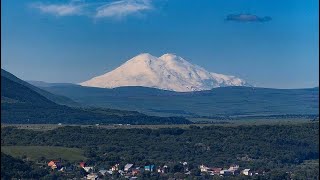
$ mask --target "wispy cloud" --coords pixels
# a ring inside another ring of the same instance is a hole
[[[31,5],[31,7],[39,10],[44,13],[50,14],[58,16],[67,16],[76,15],[80,15],[84,6],[83,4],[76,4],[71,1],[70,3],[66,4],[50,4],[36,3]]]
[[[31,7],[40,10],[41,12],[58,16],[84,15],[95,18],[119,18],[131,15],[140,13],[147,10],[152,10],[153,8],[151,0],[120,0],[109,2],[96,2],[90,1],[92,2],[86,2],[82,0],[72,0],[67,3],[61,4],[54,3],[52,4],[45,4],[40,2],[32,5]]]
[[[95,17],[123,17],[132,14],[147,10],[151,10],[153,8],[149,0],[120,0],[122,1],[117,1],[97,8],[97,11]]]
[[[272,20],[272,18],[268,16],[262,17],[256,16],[258,15],[248,14],[231,14],[227,16],[226,20],[229,21],[246,22],[267,22]]]

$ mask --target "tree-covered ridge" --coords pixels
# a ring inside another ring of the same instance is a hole
[[[206,91],[192,92],[182,93],[142,87],[122,87],[110,89],[87,87],[76,85],[53,85],[55,86],[40,87],[47,91],[68,97],[75,101],[85,105],[92,105],[101,107],[118,108],[129,110],[134,109],[147,114],[164,115],[175,116],[179,115],[184,116],[212,116],[265,115],[305,114],[319,114],[319,88],[295,89],[279,89],[248,87],[226,87],[216,88]]]
[[[4,77],[12,81],[28,88],[29,88],[42,96],[43,96],[49,100],[58,104],[72,106],[79,106],[80,104],[64,96],[57,95],[49,92],[37,87],[30,84],[18,78],[12,74],[2,69],[1,70],[1,77]]]
[[[14,158],[13,157],[8,155],[1,152],[1,179],[23,178],[26,179],[38,179],[48,174],[50,172],[44,168],[40,168],[30,162],[25,162],[20,159]]]
[[[310,123],[277,125],[246,125],[230,127],[216,126],[211,126],[199,127],[191,124],[187,129],[175,128],[149,129],[105,129],[97,127],[87,127],[67,126],[48,131],[36,131],[6,127],[1,130],[1,146],[50,146],[73,147],[83,149],[88,166],[94,166],[97,171],[100,169],[107,169],[119,162],[121,167],[128,163],[132,163],[136,166],[143,166],[147,164],[154,164],[158,166],[168,165],[170,171],[163,176],[146,174],[142,174],[139,178],[144,179],[167,179],[170,177],[185,177],[201,179],[212,179],[219,178],[215,176],[205,175],[200,176],[199,169],[199,165],[204,164],[210,167],[216,167],[227,168],[231,164],[237,164],[244,169],[247,168],[259,172],[267,172],[262,176],[242,177],[244,176],[229,177],[233,179],[316,179],[320,176],[317,169],[319,162],[319,122],[308,122]],[[191,175],[184,175],[180,162],[188,162],[188,167],[191,172]],[[60,174],[62,178],[71,177]],[[75,173],[79,175],[78,169]]]
[[[16,100],[18,104],[30,104],[46,106],[56,106],[58,105],[54,103],[43,96],[37,93],[31,89],[23,85],[13,81],[3,76],[1,76],[1,98],[7,98]],[[6,104],[6,101],[2,102]]]
[[[203,163],[214,166],[222,166],[232,163],[249,166],[252,168],[276,168],[285,165],[298,164],[306,160],[319,158],[319,123],[308,123],[301,125],[285,125],[273,126],[269,125],[253,126],[224,127],[212,126],[200,128],[192,125],[189,129],[172,128],[160,129],[107,129],[71,127],[65,127],[45,132],[38,132],[27,130],[21,130],[13,128],[4,128],[1,135],[2,145],[34,145],[76,147],[85,149],[87,157],[102,164],[111,164],[120,161],[142,163],[147,160],[152,162],[163,163],[181,161],[186,161],[198,164]]]
[[[127,124],[189,124],[190,122],[184,118],[176,117],[163,117],[149,116],[136,112],[97,108],[78,108],[59,105],[49,100],[45,97],[34,91],[28,87],[2,76],[1,77],[1,123],[16,123],[21,124],[25,123],[34,124],[54,124],[58,123],[77,124],[120,124],[118,123]]]

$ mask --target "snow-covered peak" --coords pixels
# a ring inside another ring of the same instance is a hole
[[[165,53],[167,54],[163,54],[163,55],[159,57],[159,59],[166,60],[173,60],[181,58],[181,57],[178,56],[174,54],[170,53]]]
[[[192,64],[177,55],[168,53],[163,55],[158,58],[148,53],[142,53],[132,58],[116,69],[103,75],[95,77],[80,84],[81,85],[86,86],[106,88],[111,88],[125,86],[140,86],[149,87],[182,92],[207,90],[217,87],[226,86],[244,86],[248,84],[245,81],[237,77],[214,73],[208,72],[203,68]]]
[[[154,56],[150,55],[152,54],[146,53],[142,53],[134,57],[127,61],[128,62],[145,62],[153,60],[157,60],[158,58]]]
[[[158,58],[148,53],[142,53],[132,58],[133,59],[138,60],[142,60],[151,59]]]
[[[165,53],[167,54],[164,54],[158,58],[164,61],[168,62],[172,61],[170,62],[186,62],[183,58],[174,54],[169,53]]]

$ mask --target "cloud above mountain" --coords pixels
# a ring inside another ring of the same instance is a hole
[[[256,16],[258,15],[248,14],[229,14],[226,18],[227,21],[245,22],[267,22],[272,20],[272,18],[268,16],[262,17]]]
[[[75,15],[79,15],[81,11],[83,6],[79,5],[69,4],[50,4],[36,3],[38,4],[33,4],[31,7],[35,8],[39,10],[44,13],[50,14],[58,16],[66,16]]]
[[[57,16],[70,16],[79,15],[88,16],[94,18],[121,18],[143,12],[143,11],[152,10],[153,8],[152,4],[150,0],[122,0],[103,2],[92,1],[88,2],[83,0],[72,0],[66,3],[53,3],[49,4],[40,2],[31,4],[31,7],[40,11],[40,12]]]
[[[97,10],[95,17],[99,17],[97,18],[104,17],[122,17],[147,10],[151,10],[153,8],[149,0],[120,0],[122,1],[118,1],[99,7]]]

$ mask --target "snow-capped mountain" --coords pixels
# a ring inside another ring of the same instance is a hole
[[[84,82],[80,83],[80,85],[85,86],[105,88],[112,88],[124,86],[141,86],[181,92],[209,90],[213,88],[227,86],[247,86],[248,84],[243,80],[237,77],[209,72],[200,66],[194,65],[182,58],[173,54],[165,54],[160,57],[153,56],[147,53],[143,53],[134,57],[112,71]]]

